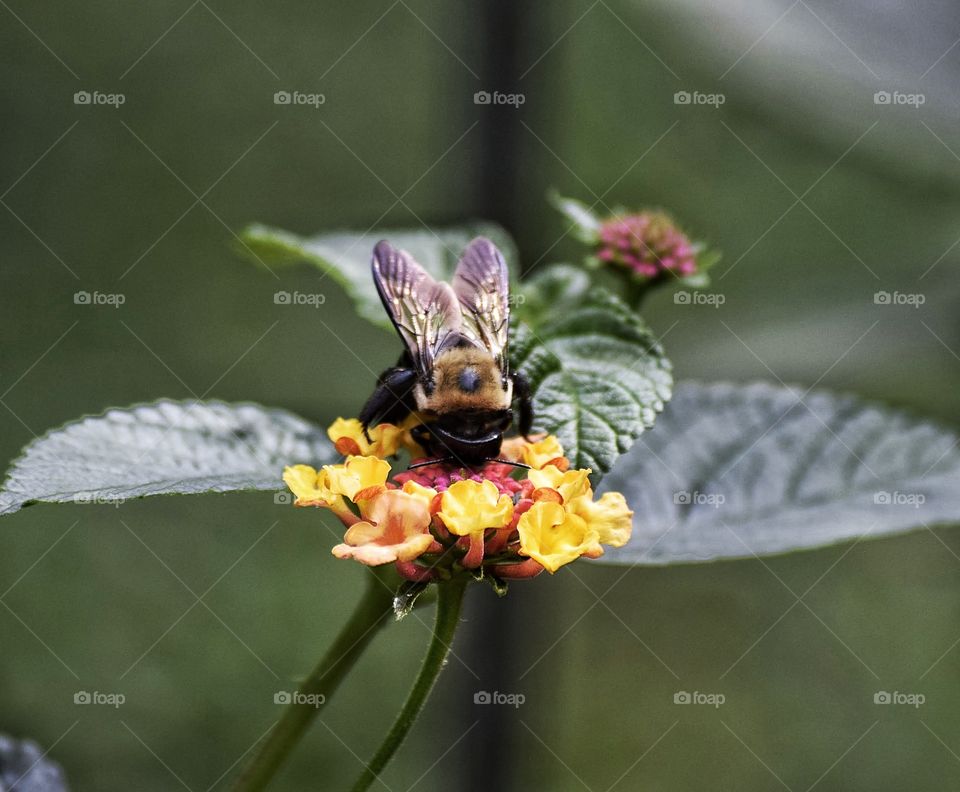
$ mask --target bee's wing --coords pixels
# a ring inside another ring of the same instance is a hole
[[[463,316],[460,332],[461,336],[480,348],[489,351],[496,361],[505,381],[508,373],[507,351],[509,323],[509,275],[503,255],[490,240],[479,236],[468,245],[457,266],[452,285],[461,307]]]
[[[431,382],[434,360],[446,340],[455,340],[461,331],[461,311],[456,295],[449,284],[436,281],[406,252],[395,248],[385,241],[380,241],[375,248],[372,261],[373,278],[382,302],[400,336],[410,353],[421,380]]]

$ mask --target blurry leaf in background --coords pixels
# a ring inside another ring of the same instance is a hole
[[[0,792],[68,792],[68,787],[62,769],[48,757],[37,744],[28,740],[18,741],[0,734]]]
[[[573,237],[582,242],[593,245],[599,241],[599,234],[601,226],[601,217],[590,207],[576,199],[564,197],[555,191],[551,191],[547,196],[553,205],[567,220],[570,225]]]
[[[669,6],[678,23],[688,22],[686,29],[717,71],[716,76],[739,95],[751,97],[750,111],[771,128],[783,126],[810,138],[810,144],[834,144],[859,127],[897,90],[913,93],[922,90],[923,121],[934,126],[955,124],[960,103],[953,64],[944,61],[956,44],[955,7],[948,3],[927,4],[921,13],[910,3],[885,3],[881,6],[862,0],[832,4],[795,3],[786,5],[769,0],[750,0],[737,4],[718,4],[700,0],[683,0]],[[912,181],[934,178],[957,185],[960,171],[945,171],[934,146],[923,152],[912,146],[909,158],[882,136],[864,141],[863,150],[884,167]],[[882,116],[884,128],[903,141],[924,132],[914,105]],[[874,95],[886,91],[886,100]],[[797,119],[805,119],[798,129]]]
[[[14,512],[32,501],[108,503],[152,495],[275,489],[285,489],[281,476],[284,465],[295,463],[319,464],[333,461],[334,452],[325,432],[289,412],[250,404],[228,404],[220,402],[176,402],[164,400],[151,404],[107,411],[103,416],[83,418],[56,429],[27,446],[22,456],[15,462],[0,494],[0,515]]]
[[[535,325],[547,320],[551,316],[565,311],[576,305],[590,291],[592,284],[590,276],[583,267],[566,264],[558,264],[547,268],[521,284],[517,299],[518,304],[512,315],[513,319]]]
[[[604,481],[604,488],[623,492],[634,511],[634,533],[630,543],[603,556],[600,562],[626,564],[662,564],[767,555],[960,521],[960,438],[947,429],[853,397],[820,392],[805,393],[766,384],[740,385],[683,383],[653,431],[620,460]]]
[[[470,241],[479,236],[486,236],[499,248],[514,275],[517,271],[517,252],[512,239],[502,228],[492,223],[478,221],[461,227],[414,230],[369,230],[363,233],[349,232],[326,233],[307,237],[257,224],[247,228],[240,236],[247,251],[267,265],[309,262],[328,274],[341,285],[355,303],[360,316],[376,325],[393,331],[393,327],[383,307],[372,279],[370,267],[372,251],[378,241],[385,239],[395,247],[405,250],[436,279],[450,280],[460,256]]]

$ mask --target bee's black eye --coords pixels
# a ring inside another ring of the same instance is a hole
[[[461,390],[466,393],[474,393],[479,387],[481,383],[481,379],[479,373],[473,367],[466,367],[460,373],[458,379],[458,385]]]

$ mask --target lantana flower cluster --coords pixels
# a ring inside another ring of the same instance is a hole
[[[626,267],[638,278],[645,281],[669,276],[684,277],[697,272],[696,247],[667,214],[653,211],[644,211],[632,214],[616,215],[601,223],[598,233],[598,249],[595,255],[602,262]]]
[[[504,440],[500,458],[530,466],[526,470],[501,462],[489,462],[477,470],[448,463],[436,463],[394,473],[388,458],[405,449],[416,462],[424,452],[412,439],[408,430],[419,421],[414,415],[404,425],[380,424],[365,434],[357,419],[338,419],[327,432],[346,461],[316,469],[305,464],[286,467],[283,479],[295,496],[295,505],[328,508],[347,528],[343,540],[331,550],[337,558],[350,558],[368,565],[394,563],[405,578],[422,583],[448,576],[454,568],[488,572],[502,579],[534,577],[545,569],[551,573],[582,556],[595,558],[603,554],[603,545],[618,547],[629,541],[633,516],[621,493],[608,492],[596,499],[589,481],[590,469],[572,469],[557,438],[550,435],[531,441],[519,437]]]

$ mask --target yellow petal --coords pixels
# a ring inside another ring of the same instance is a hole
[[[490,481],[479,482],[467,479],[453,483],[443,494],[439,515],[448,529],[456,535],[464,536],[491,528],[500,529],[512,521],[514,504],[508,495],[501,495],[496,486]]]
[[[403,428],[387,423],[368,428],[369,440],[363,430],[361,422],[357,419],[345,419],[341,417],[335,420],[327,430],[328,436],[341,452],[349,455],[385,457],[396,454],[405,433]]]
[[[346,532],[343,543],[333,548],[332,553],[339,558],[352,558],[368,565],[378,565],[398,560],[405,561],[413,560],[427,550],[434,540],[428,529],[431,517],[428,509],[420,498],[398,490],[388,490],[382,492],[370,501],[367,511],[368,519],[356,523]]]
[[[391,469],[390,463],[375,457],[350,457],[345,464],[348,471],[357,475],[361,489],[379,485],[384,485]]]
[[[528,472],[528,479],[533,483],[535,488],[549,488],[559,492],[565,503],[582,496],[592,494],[589,479],[590,469],[570,470],[563,472],[553,465],[548,465],[540,470],[533,469]]]
[[[552,573],[562,566],[575,560],[591,547],[586,522],[578,515],[570,513],[559,504],[551,501],[538,501],[519,518],[518,529],[520,537],[520,552],[534,559]]]
[[[402,491],[421,500],[426,505],[429,510],[437,493],[435,489],[424,486],[412,480],[408,480],[403,484]]]
[[[367,443],[366,438],[363,436],[362,427],[359,420],[355,419],[346,419],[342,417],[338,417],[327,429],[328,438],[336,445],[342,438],[348,438],[354,440],[362,450]]]
[[[503,439],[499,456],[503,459],[511,461],[521,461],[524,449],[531,444],[520,436]]]
[[[526,443],[521,448],[521,461],[535,469],[539,469],[555,460],[564,456],[563,449],[558,439],[552,435],[548,435],[534,443]]]
[[[324,466],[323,470],[327,475],[328,486],[334,492],[347,497],[353,500],[357,493],[372,487],[384,485],[390,470],[390,465],[385,461],[376,457],[352,456],[344,464]]]
[[[607,492],[597,502],[586,496],[577,498],[568,504],[569,511],[583,518],[587,525],[592,544],[588,554],[595,556],[602,554],[601,544],[620,547],[629,541],[632,530],[632,512],[629,508],[623,495],[618,492]]]
[[[339,494],[329,489],[327,476],[324,470],[318,471],[307,465],[296,465],[285,467],[282,478],[296,498],[297,505],[331,505],[339,498]]]

